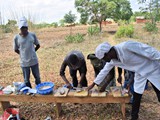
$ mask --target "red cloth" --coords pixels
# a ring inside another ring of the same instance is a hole
[[[3,91],[0,91],[0,95],[4,94],[3,93]]]

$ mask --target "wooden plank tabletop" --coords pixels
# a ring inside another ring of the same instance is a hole
[[[23,102],[45,102],[49,103],[53,102],[62,103],[76,103],[74,102],[79,103],[128,103],[130,99],[130,96],[122,97],[113,97],[113,95],[111,94],[107,94],[106,97],[91,97],[90,93],[89,95],[85,97],[69,96],[71,94],[68,94],[68,96],[62,98],[60,97],[56,97],[52,94],[48,95],[37,95],[33,96],[27,95],[16,95],[12,94],[10,95],[0,95],[0,101],[6,101]]]

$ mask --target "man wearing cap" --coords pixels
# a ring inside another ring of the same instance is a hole
[[[26,86],[31,87],[30,78],[30,70],[32,71],[33,77],[34,75],[36,85],[38,85],[40,82],[41,84],[39,70],[38,59],[36,53],[36,52],[40,47],[39,41],[34,33],[28,32],[28,25],[27,21],[25,17],[22,17],[19,22],[19,26],[20,32],[19,34],[15,35],[14,40],[14,51],[18,54],[20,55],[20,62],[23,74],[24,79]]]
[[[73,87],[87,87],[87,83],[86,74],[87,70],[86,63],[84,56],[82,53],[83,52],[77,51],[71,51],[65,58],[61,66],[60,73],[60,75],[65,82],[68,88],[72,88],[72,86],[68,80],[67,79],[65,75],[65,70],[68,65],[70,73],[70,74],[72,78]],[[80,75],[80,80],[78,83],[77,76],[77,71],[79,71]]]
[[[135,72],[134,81],[134,91],[133,98],[132,111],[131,115],[132,119],[130,120],[137,120],[140,106],[141,98],[145,88],[147,80],[151,83],[158,98],[159,103],[160,101],[160,52],[156,50],[156,49],[152,47],[142,43],[133,41],[127,41],[119,44],[115,46],[111,46],[110,44],[106,42],[101,44],[96,48],[95,55],[100,59],[102,59],[108,62],[98,75],[92,84],[88,88],[88,90],[92,89],[92,87],[96,84],[100,84],[101,82],[113,67],[116,66],[121,67],[121,68]],[[118,78],[118,81],[121,82],[121,78]]]

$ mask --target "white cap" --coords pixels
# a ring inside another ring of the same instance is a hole
[[[112,46],[107,42],[105,42],[97,46],[95,53],[96,57],[100,59],[102,59],[103,58],[105,53],[108,53]]]
[[[23,27],[28,27],[27,19],[23,16],[24,17],[20,18],[19,23],[19,29]]]

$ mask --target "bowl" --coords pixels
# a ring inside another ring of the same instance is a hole
[[[44,82],[42,83],[41,83],[36,86],[37,92],[38,93],[44,95],[49,94],[53,92],[54,84],[55,83],[49,82]]]

